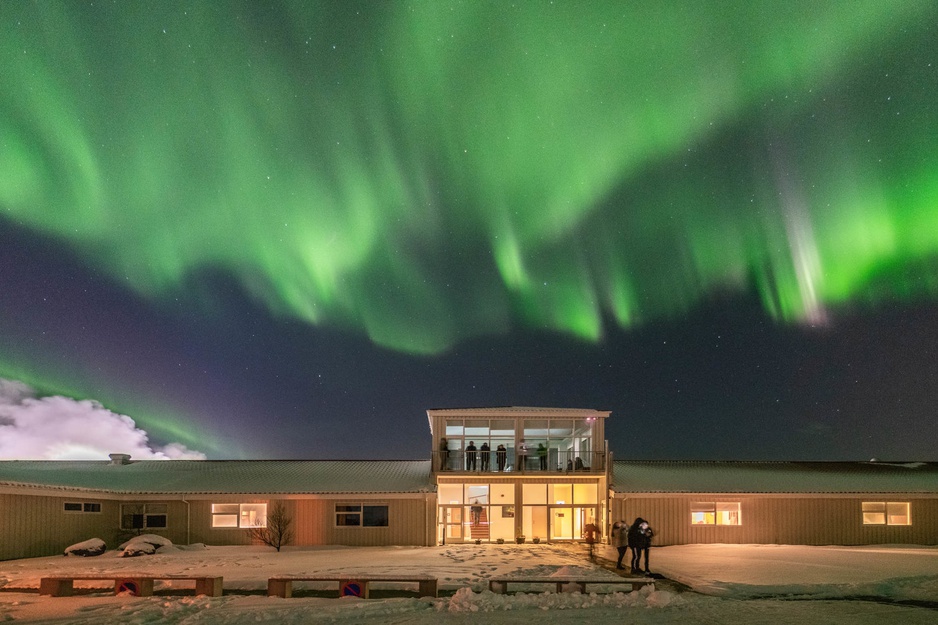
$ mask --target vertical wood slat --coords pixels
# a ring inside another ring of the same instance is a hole
[[[630,497],[625,499],[614,499],[612,505],[612,520],[624,520],[630,523],[639,515],[649,521],[656,531],[655,545],[720,543],[739,544],[803,544],[808,545],[907,544],[938,545],[938,499],[875,495],[850,497],[799,497],[795,498],[745,495],[741,497],[681,495],[673,496]],[[742,522],[741,526],[695,526],[690,523],[691,504],[697,501],[740,502]],[[911,526],[871,526],[862,524],[861,505],[863,501],[910,501]]]

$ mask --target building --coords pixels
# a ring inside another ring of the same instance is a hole
[[[456,542],[513,540],[574,541],[583,539],[587,524],[597,524],[606,538],[613,520],[649,519],[656,529],[656,545],[699,543],[877,544],[884,543],[938,544],[938,463],[830,462],[654,462],[614,461],[604,437],[608,412],[584,409],[510,407],[427,410],[431,435],[430,460],[403,461],[269,460],[245,461],[135,461],[124,454],[112,454],[111,461],[0,461],[0,560],[60,553],[67,546],[94,536],[101,538],[112,548],[137,532],[158,533],[178,544],[249,544],[251,527],[264,526],[270,507],[282,504],[293,520],[296,545],[431,545]]]
[[[654,523],[657,545],[700,543],[843,545],[872,544],[938,544],[938,463],[836,462],[730,462],[618,461],[614,463],[610,505],[610,518],[631,521],[640,516]]]

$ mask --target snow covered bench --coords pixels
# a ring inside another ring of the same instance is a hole
[[[277,596],[287,598],[292,597],[292,583],[299,581],[326,582],[338,582],[340,596],[359,596],[363,598],[369,598],[369,587],[372,582],[418,583],[420,596],[438,597],[438,579],[430,576],[421,575],[316,575],[314,576],[281,576],[268,578],[268,596]]]
[[[646,585],[655,583],[653,578],[633,577],[598,578],[593,577],[589,578],[570,576],[538,577],[517,577],[493,578],[489,580],[489,587],[492,592],[499,594],[507,594],[508,584],[555,584],[557,594],[563,592],[565,586],[578,592],[585,593],[587,584],[631,584],[632,590],[637,590]]]
[[[110,580],[114,582],[114,590],[115,594],[128,591],[137,596],[152,596],[154,580],[195,581],[195,594],[216,597],[222,595],[222,587],[223,577],[202,576],[169,575],[159,576],[132,574],[81,574],[79,575],[61,575],[45,577],[41,577],[39,594],[53,596],[72,596],[74,588],[74,581]]]

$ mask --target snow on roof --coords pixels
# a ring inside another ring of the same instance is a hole
[[[612,490],[624,493],[938,493],[938,463],[836,462],[673,461],[614,461],[613,466]]]
[[[0,486],[27,486],[95,491],[119,494],[268,494],[417,493],[432,490],[430,460],[410,461],[383,460],[367,461],[310,460],[144,460],[118,466],[106,461],[0,461]]]

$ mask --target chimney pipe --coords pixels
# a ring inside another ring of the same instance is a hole
[[[110,465],[125,465],[130,464],[130,454],[118,453],[109,454],[110,461]]]

